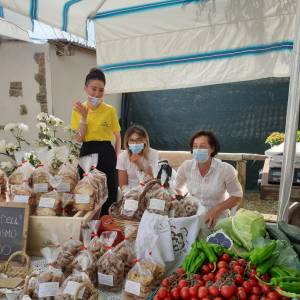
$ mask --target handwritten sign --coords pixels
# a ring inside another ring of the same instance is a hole
[[[0,204],[0,261],[4,261],[8,260],[9,256],[13,253],[17,251],[26,251],[27,237],[28,228],[29,212],[29,208],[28,204],[24,203],[4,202]]]

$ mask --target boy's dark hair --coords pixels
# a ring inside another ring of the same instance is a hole
[[[106,82],[106,79],[104,74],[102,70],[98,68],[92,68],[87,75],[85,81],[85,85],[88,85],[90,80],[99,80],[103,82],[105,86]]]

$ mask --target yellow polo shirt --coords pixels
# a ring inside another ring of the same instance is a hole
[[[115,139],[113,133],[120,131],[120,127],[116,111],[114,107],[103,102],[97,108],[93,110],[89,109],[87,117],[87,129],[84,141],[111,141]],[[72,113],[71,122],[71,128],[74,130],[78,130],[80,126],[81,114],[73,109]],[[87,108],[87,101],[82,104]]]

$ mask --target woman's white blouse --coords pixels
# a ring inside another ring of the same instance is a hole
[[[131,188],[139,185],[138,172],[138,167],[132,162],[130,160],[129,156],[128,151],[122,151],[119,156],[118,156],[116,169],[125,171],[127,172],[128,180],[128,186]],[[154,174],[155,176],[158,166],[159,156],[158,151],[151,148],[149,150],[148,159],[142,158],[142,161],[144,169],[146,169],[150,166],[151,166]]]
[[[237,173],[234,167],[227,163],[217,159],[213,158],[208,172],[203,178],[201,175],[198,168],[196,160],[190,160],[184,161],[178,170],[175,183],[176,184],[175,189],[182,190],[185,186],[189,193],[200,200],[200,203],[209,209],[222,202],[229,196],[243,197],[243,193],[242,188],[238,180]]]

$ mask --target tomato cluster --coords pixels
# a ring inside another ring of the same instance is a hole
[[[203,265],[197,274],[192,275],[184,273],[184,269],[179,269],[174,273],[163,280],[161,286],[152,300],[175,300],[179,299],[188,300],[199,300],[197,299],[208,300],[212,299],[219,300],[279,300],[288,299],[280,295],[269,286],[263,283],[263,281],[269,281],[268,275],[262,276],[261,281],[257,279],[255,268],[251,268],[245,259],[234,259],[227,254],[223,254],[220,258],[216,265],[209,263]]]

